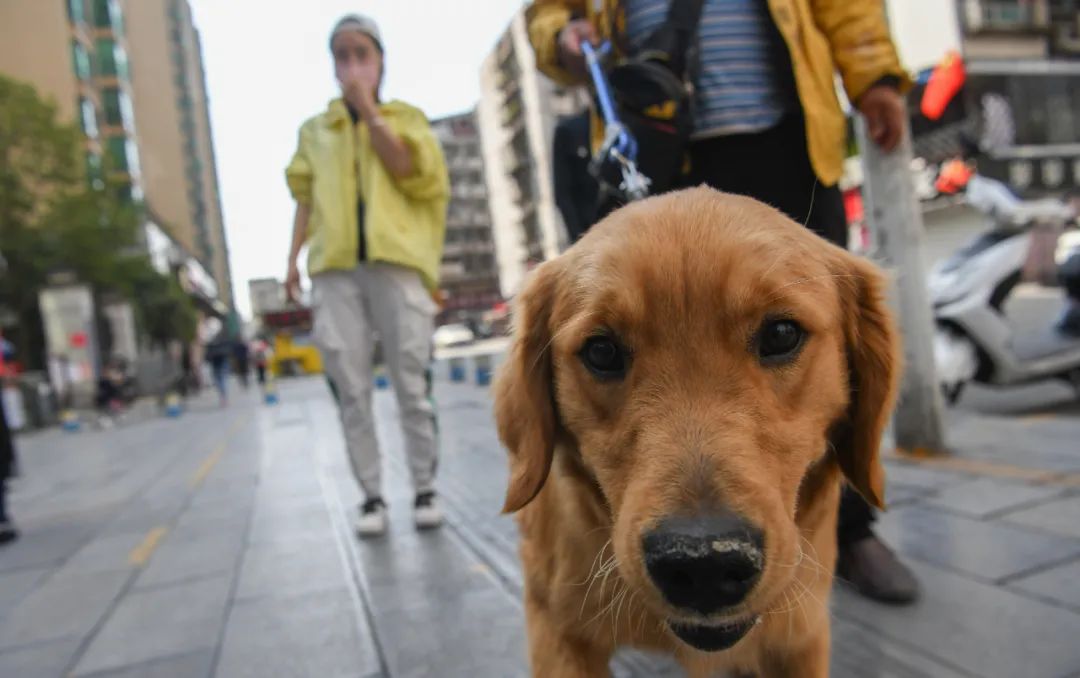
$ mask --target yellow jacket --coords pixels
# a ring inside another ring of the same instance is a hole
[[[358,264],[358,191],[363,195],[367,259],[399,264],[417,270],[429,291],[437,290],[439,267],[444,241],[449,181],[441,147],[422,111],[398,100],[380,104],[380,113],[392,130],[410,148],[415,171],[405,179],[396,179],[386,170],[371,144],[368,126],[363,122],[354,125],[342,99],[334,99],[326,111],[307,120],[301,127],[297,150],[286,170],[286,180],[296,202],[312,207],[308,228],[308,272],[312,274],[334,269],[352,269]]]
[[[900,64],[886,25],[883,0],[767,0],[771,15],[789,49],[799,98],[805,115],[807,142],[812,166],[821,182],[830,186],[840,179],[845,155],[846,123],[834,86],[834,74],[839,70],[849,99],[854,102],[872,85],[884,76],[896,76],[904,89],[910,86],[910,79]],[[588,17],[603,38],[621,35],[625,28],[625,17],[620,0],[534,0],[527,11],[528,32],[540,71],[562,84],[574,84],[574,78],[560,66],[557,51],[557,33],[574,17]]]

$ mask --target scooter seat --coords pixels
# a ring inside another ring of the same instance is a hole
[[[1041,331],[1017,336],[1013,343],[1013,349],[1017,358],[1025,361],[1041,359],[1067,351],[1080,349],[1080,337],[1072,337],[1049,327]]]

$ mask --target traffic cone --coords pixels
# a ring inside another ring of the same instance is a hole
[[[375,388],[379,390],[385,390],[389,388],[390,382],[385,372],[385,368],[381,367],[376,368],[374,380]]]
[[[486,386],[490,385],[492,377],[491,355],[479,355],[475,357],[475,376],[477,386]]]
[[[66,409],[61,412],[60,416],[61,426],[64,431],[75,432],[80,429],[81,423],[77,413],[74,410]]]
[[[279,397],[277,392],[275,380],[268,378],[264,388],[264,402],[268,405],[273,405],[279,403]]]
[[[182,413],[182,403],[178,394],[174,392],[169,392],[165,398],[165,404],[164,411],[166,416],[172,418],[178,418]]]
[[[466,381],[466,366],[464,358],[450,358],[450,378],[451,382],[460,383]]]

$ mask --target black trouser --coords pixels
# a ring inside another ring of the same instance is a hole
[[[9,428],[3,406],[2,397],[0,397],[0,522],[7,521],[6,504],[6,482],[13,469],[14,463],[14,445],[11,432]]]
[[[706,184],[723,191],[750,196],[777,208],[831,242],[846,248],[848,240],[848,229],[842,196],[837,186],[824,186],[819,184],[810,162],[806,144],[805,126],[801,114],[791,114],[775,127],[760,133],[724,136],[696,141],[690,146],[691,164],[691,185]],[[874,511],[849,485],[845,484],[840,504],[838,539],[842,546],[870,535]]]

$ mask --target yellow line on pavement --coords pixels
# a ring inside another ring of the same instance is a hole
[[[250,415],[247,416],[237,417],[234,421],[233,425],[229,429],[227,436],[231,437],[237,433],[243,425],[247,423],[250,419]]]
[[[226,443],[223,442],[205,459],[190,479],[189,486],[195,488],[202,484],[213,469],[221,459],[226,449]]]
[[[1070,487],[1080,487],[1080,473],[1047,471],[997,462],[941,455],[933,456],[913,454],[898,449],[886,455],[886,459],[900,460],[908,463],[986,476],[1023,481],[1039,484]]]
[[[161,540],[166,534],[168,530],[163,526],[159,526],[149,531],[142,541],[129,553],[128,559],[130,564],[136,567],[141,567],[145,565],[153,554]]]

